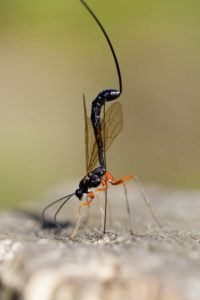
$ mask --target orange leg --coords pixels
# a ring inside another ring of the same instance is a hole
[[[102,188],[98,188],[95,190],[99,192],[104,191],[108,189],[107,181],[105,179],[101,179]]]
[[[124,185],[125,181],[126,181],[130,179],[134,179],[145,202],[148,207],[151,214],[156,223],[160,226],[161,226],[160,223],[157,218],[151,206],[150,201],[143,189],[143,188],[137,176],[131,176],[133,175],[127,176],[125,176],[120,179],[116,180],[108,171],[107,173],[106,171],[105,176],[106,181],[107,181],[113,185],[118,185],[123,183]],[[126,200],[127,198],[127,193],[125,190]],[[129,211],[129,204],[127,207],[127,211]]]
[[[95,197],[95,194],[93,192],[89,192],[87,198],[86,202],[81,202],[80,204],[80,208],[84,206],[85,206],[89,207],[92,201]]]
[[[96,191],[100,192],[105,191],[108,189],[108,185],[107,182],[112,183],[110,184],[115,185],[124,184],[124,182],[130,179],[134,179],[136,177],[134,176],[125,176],[118,180],[114,179],[114,177],[108,172],[105,173],[105,178],[103,179],[102,177],[101,182],[102,186],[101,188],[97,188]],[[109,207],[109,219],[110,227],[112,223],[111,208],[111,207],[108,203]],[[105,233],[105,226],[106,222],[104,219],[104,228],[103,232]],[[105,220],[106,218],[106,208],[107,204],[105,204]],[[127,194],[126,196],[126,201],[128,204]],[[129,205],[127,210],[128,212],[128,216],[129,214]],[[132,232],[132,228],[130,231]],[[130,223],[132,221],[129,221],[129,222]],[[130,215],[129,218],[130,219]]]
[[[128,198],[127,191],[125,183],[126,181],[131,179],[135,179],[135,176],[131,175],[127,176],[123,176],[122,178],[116,180],[111,174],[112,173],[107,172],[106,171],[105,176],[106,181],[107,181],[113,185],[116,185],[123,184],[124,188],[125,195],[126,207],[129,223],[129,230],[132,235],[133,230],[132,227],[132,225],[130,212],[130,208]]]
[[[105,191],[108,189],[108,185],[107,182],[111,183],[113,185],[117,185],[121,184],[125,185],[125,181],[132,179],[135,179],[135,176],[125,176],[120,179],[117,180],[108,172],[105,173],[105,178],[101,180],[102,187],[97,189],[95,189],[99,192]],[[125,191],[126,201],[126,203],[128,215],[130,226],[130,231],[132,234],[132,229],[130,215],[130,211],[127,194]],[[109,204],[109,220],[110,226],[112,223],[111,212],[111,208]],[[106,222],[104,219],[104,231],[103,231],[105,234],[105,230]],[[106,217],[106,207],[105,208],[105,219]],[[107,204],[105,204],[106,205],[107,207]]]
[[[131,234],[132,232],[132,225],[130,215],[130,209],[128,200],[127,191],[125,184],[126,181],[132,179],[136,182],[144,201],[148,207],[151,214],[156,223],[160,226],[161,226],[151,206],[150,201],[146,194],[145,193],[139,180],[137,176],[132,175],[124,176],[123,177],[119,179],[115,179],[109,172],[106,172],[104,176],[105,176],[105,178],[101,180],[102,187],[97,189],[96,190],[100,192],[102,191],[106,191],[108,189],[108,185],[107,182],[108,182],[113,185],[117,185],[122,184],[124,185],[124,189],[126,201],[127,211],[129,218],[129,224]]]
[[[117,180],[108,172],[106,172],[105,175],[106,181],[107,181],[113,185],[118,185],[123,183],[128,180],[133,179],[136,177],[131,175],[125,176],[124,176],[121,178]]]
[[[120,179],[116,180],[109,172],[106,172],[105,175],[106,180],[112,184],[112,185],[116,185],[121,184],[130,179],[134,179],[137,184],[138,187],[143,198],[145,202],[148,207],[151,214],[156,223],[160,226],[160,223],[157,218],[151,206],[150,201],[143,189],[141,184],[137,176],[125,176]],[[127,212],[129,210],[128,206],[127,208]],[[127,194],[127,192],[124,193]],[[126,197],[127,199],[127,196]]]

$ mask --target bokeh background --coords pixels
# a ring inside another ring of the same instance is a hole
[[[82,93],[85,93],[89,111],[91,102],[102,89],[117,87],[117,79],[111,55],[103,37],[93,20],[77,0],[34,0],[0,0],[0,99],[1,103],[0,116],[0,168],[1,208],[15,206],[24,201],[39,200],[46,191],[62,182],[66,182],[66,193],[68,181],[80,179],[85,174],[84,133],[84,126],[82,100]],[[136,174],[147,184],[161,184],[191,188],[200,188],[200,130],[199,126],[200,104],[200,29],[200,3],[193,1],[167,0],[169,1],[87,0],[104,25],[114,45],[121,65],[124,87],[124,92],[120,100],[123,105],[124,117],[124,129],[108,153],[109,170],[117,177],[128,174]]]

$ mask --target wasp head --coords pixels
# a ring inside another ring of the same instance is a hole
[[[82,200],[83,194],[83,192],[80,188],[76,190],[75,193],[75,194],[79,200]]]

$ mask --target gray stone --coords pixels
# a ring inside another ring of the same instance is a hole
[[[107,234],[102,237],[101,231],[98,227],[100,216],[99,210],[91,208],[91,220],[86,224],[81,224],[76,236],[72,239],[70,235],[74,227],[73,217],[68,206],[61,217],[64,221],[70,214],[72,221],[62,230],[55,228],[48,229],[42,228],[39,214],[18,211],[8,212],[2,212],[0,216],[0,299],[5,300],[15,299],[34,300],[101,300],[116,300],[120,299],[147,300],[200,300],[200,235],[199,230],[200,196],[199,192],[171,190],[157,187],[147,189],[152,199],[152,205],[156,211],[162,225],[161,227],[154,223],[148,211],[137,196],[133,200],[134,206],[133,233],[129,234],[126,216],[122,214],[122,194],[117,201],[117,192],[113,192],[112,196],[114,199],[112,203],[113,225],[108,230]],[[73,200],[71,206],[76,205],[77,201]],[[130,195],[136,192],[131,190]]]

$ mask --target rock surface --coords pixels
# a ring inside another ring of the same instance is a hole
[[[39,215],[25,212],[2,212],[0,216],[0,278],[1,282],[0,295],[0,300],[17,300],[21,299],[28,300],[69,300],[73,299],[80,300],[116,300],[120,299],[147,300],[200,300],[200,226],[199,222],[200,204],[200,192],[167,190],[163,188],[153,187],[148,189],[153,205],[162,224],[162,228],[153,223],[141,201],[134,200],[136,208],[132,235],[123,226],[124,218],[120,219],[122,209],[118,201],[114,200],[113,208],[118,214],[117,221],[121,226],[110,228],[103,238],[100,230],[93,226],[93,222],[98,219],[94,213],[93,220],[86,225],[82,225],[76,236],[72,240],[70,236],[73,226],[72,222],[61,230],[57,228],[42,228]]]

